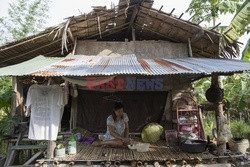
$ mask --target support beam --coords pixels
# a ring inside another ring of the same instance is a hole
[[[163,6],[164,5],[162,5],[159,10],[159,12],[162,10]]]
[[[13,76],[15,77],[12,77],[12,95],[11,110],[11,115],[14,116],[16,115],[16,99],[17,85],[17,77]]]
[[[132,16],[130,20],[128,29],[126,35],[127,38],[128,36],[131,31],[131,29],[132,29],[135,22],[138,14],[139,13],[139,9],[137,4],[134,8]]]
[[[4,167],[7,167],[13,164],[16,154],[16,150],[13,150],[9,149],[8,152],[7,158],[5,162]],[[23,132],[21,131],[18,136],[17,142],[16,142],[15,146],[18,146],[20,143],[23,137]]]
[[[152,29],[151,29],[147,27],[143,27],[144,29],[153,33],[157,35],[165,38],[172,41],[177,42],[181,42],[173,38],[167,36],[162,33],[157,32]],[[135,26],[142,27],[142,26],[138,24],[134,24],[137,25]]]
[[[29,165],[39,157],[39,156],[44,152],[40,151],[38,152],[32,156],[29,160],[24,163],[23,165]]]
[[[210,31],[211,31],[217,28],[221,23],[218,23],[218,24],[211,28]]]
[[[18,53],[17,55],[4,60],[0,62],[0,64],[4,63],[4,62],[12,60],[18,58],[26,56],[28,54],[30,54],[36,51],[42,50],[43,49],[47,47],[55,44],[61,42],[61,38],[59,39],[58,39],[50,43],[51,42],[47,43],[49,44],[43,45],[40,47],[38,47],[34,49],[35,48],[30,49],[30,51],[24,53],[19,55]]]
[[[136,41],[135,30],[135,28],[132,28],[132,40],[135,41]]]
[[[172,15],[173,11],[174,13],[175,8],[173,8],[171,12],[170,11],[169,15]]]
[[[198,25],[202,23],[204,20],[203,18],[201,21],[197,23]]]
[[[23,101],[24,103],[23,94],[23,84],[20,80],[20,77],[17,77],[16,80],[17,80],[17,84],[16,97],[16,114],[21,116],[23,119],[24,115],[24,108]]]
[[[191,19],[195,16],[195,14],[189,18],[188,20],[190,23]]]
[[[72,97],[71,107],[71,111],[70,126],[70,130],[75,129],[77,124],[77,98],[79,97]]]
[[[48,148],[47,155],[48,159],[50,159],[54,158],[54,150],[56,146],[56,142],[54,141],[48,141]]]
[[[188,38],[188,45],[189,53],[189,57],[193,57],[191,44],[191,40],[192,39]]]
[[[223,133],[224,131],[223,125],[225,121],[225,118],[223,109],[223,105],[222,101],[218,101],[220,102],[214,103],[215,107],[216,124],[217,132],[217,143],[218,155],[220,156],[224,156],[224,153],[226,153],[226,141],[220,140],[224,138],[223,134],[224,135],[226,133]],[[211,81],[216,87],[220,87],[220,83],[219,75],[217,74],[212,74],[212,78]],[[223,159],[219,160],[222,162],[225,162],[225,160]]]
[[[182,19],[181,18],[184,14],[183,12],[179,17],[178,19]]]

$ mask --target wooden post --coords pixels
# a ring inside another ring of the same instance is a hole
[[[214,104],[216,108],[215,111],[216,121],[217,135],[218,133],[217,140],[217,144],[218,154],[219,156],[223,156],[226,151],[226,142],[224,141],[219,140],[224,137],[220,135],[222,135],[224,130],[222,124],[223,124],[224,114],[222,101],[220,101]],[[214,85],[219,87],[220,86],[219,81],[219,75],[213,74],[212,76],[212,80],[211,80]],[[222,159],[222,163],[224,161],[226,161]]]
[[[19,78],[15,76],[13,77],[12,78],[12,94],[11,111],[11,115],[13,116],[17,114],[21,116],[25,115],[23,113],[23,87],[22,83],[18,81],[19,79]]]
[[[192,39],[188,38],[188,45],[189,53],[189,57],[193,57],[191,44],[191,40]]]
[[[136,39],[135,33],[135,29],[133,27],[132,30],[132,40],[135,41]]]
[[[56,146],[56,142],[54,141],[48,141],[48,147],[47,154],[47,158],[50,159],[54,158],[54,150]]]
[[[17,77],[13,76],[15,77],[12,77],[12,94],[11,109],[11,114],[13,117],[16,113],[16,99],[17,85]]]
[[[20,79],[21,78],[17,77],[17,83],[16,98],[16,114],[20,115],[20,117],[21,115],[23,119],[24,115],[24,110],[23,106],[24,108],[23,103],[24,99],[23,98],[23,85],[21,81],[20,83]]]
[[[75,129],[76,128],[77,120],[77,97],[72,97],[71,110],[70,126],[70,130]]]

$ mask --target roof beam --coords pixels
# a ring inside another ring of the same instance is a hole
[[[129,25],[126,35],[127,38],[129,34],[130,33],[133,26],[136,20],[137,16],[139,12],[139,10],[138,5],[136,5],[133,10],[133,13],[131,19],[129,23]]]
[[[56,43],[61,42],[61,38],[59,39],[58,39],[54,41],[42,46],[35,49],[29,49],[31,50],[22,54],[11,57],[0,62],[0,64],[1,64],[8,61],[18,58],[22,57],[28,54],[36,51],[47,47]]]
[[[205,29],[204,29],[198,25],[196,24],[190,24],[190,22],[183,20],[170,16],[169,15],[169,14],[164,12],[160,12],[159,14],[162,15],[166,16],[167,17],[172,19],[173,20],[179,20],[179,22],[186,24],[187,24],[191,27],[197,29],[202,29],[206,32],[210,33],[217,36],[220,36],[220,34],[216,32]],[[158,15],[158,12],[159,11],[152,8],[148,8],[143,6],[140,6],[140,9],[143,9],[139,11],[142,11],[143,13],[143,10],[147,10],[152,11],[150,12],[157,13]],[[153,18],[155,18],[154,16]]]
[[[153,30],[147,27],[142,27],[145,29],[148,31],[149,31],[160,36],[164,37],[166,39],[176,42],[181,42],[177,40],[162,34],[158,32],[156,32]],[[139,24],[135,23],[136,26],[141,27]]]

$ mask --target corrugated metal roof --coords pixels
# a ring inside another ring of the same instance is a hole
[[[243,61],[239,60],[227,59],[220,59],[198,58],[186,58],[164,59],[159,58],[151,59],[144,59],[138,58],[133,53],[132,55],[114,56],[94,56],[74,55],[68,56],[61,60],[48,66],[36,71],[31,72],[27,75],[40,76],[83,76],[106,75],[104,76],[113,75],[127,75],[125,74],[134,75],[162,75],[185,74],[201,74],[208,75],[214,73],[229,73],[246,71],[250,71],[250,62]]]
[[[19,64],[13,65],[6,67],[0,68],[0,76],[19,76],[26,75],[30,73],[38,70],[53,63],[57,62],[63,59],[64,58],[60,58],[56,57],[57,58],[45,57],[40,55],[32,59]]]

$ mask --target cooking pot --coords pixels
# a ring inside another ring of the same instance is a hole
[[[181,144],[181,148],[184,152],[193,153],[201,153],[205,151],[206,151],[207,146],[207,142],[202,140],[187,140],[190,142],[185,141],[187,142],[182,142]]]

